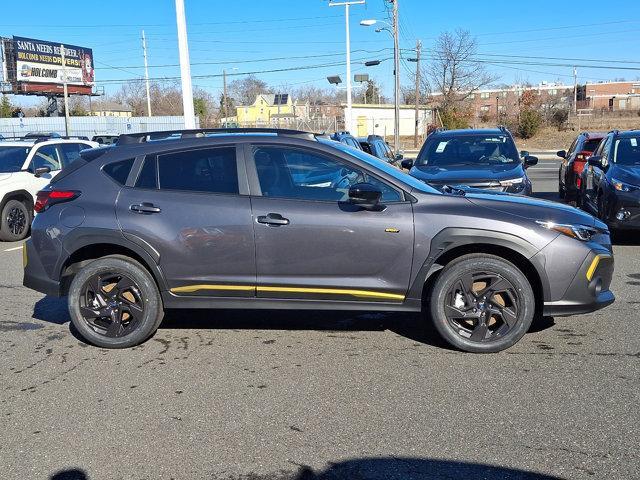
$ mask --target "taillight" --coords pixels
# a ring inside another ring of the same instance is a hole
[[[46,190],[37,192],[35,205],[34,206],[34,212],[39,213],[56,204],[70,201],[80,196],[81,192],[73,190]]]

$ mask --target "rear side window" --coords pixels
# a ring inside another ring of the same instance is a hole
[[[158,156],[158,176],[160,189],[169,190],[196,191],[200,192],[229,194],[239,194],[235,146],[218,148],[193,150],[162,155]]]
[[[155,157],[147,157],[145,161],[136,181],[135,188],[156,189],[157,187],[157,170],[156,166],[157,162]]]
[[[594,152],[600,143],[601,139],[590,139],[585,142],[585,143],[583,147],[583,151],[585,151]]]
[[[129,159],[127,160],[121,161],[108,164],[103,167],[103,171],[110,177],[120,185],[124,185],[132,168],[135,159]]]
[[[60,144],[63,154],[63,165],[68,165],[73,162],[80,158],[80,151],[91,147],[85,144],[75,143],[64,143]]]

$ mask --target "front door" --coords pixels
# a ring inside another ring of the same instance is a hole
[[[134,186],[123,188],[117,202],[117,215],[124,233],[140,237],[160,253],[159,264],[173,293],[181,295],[228,296],[255,296],[255,252],[248,187],[238,178],[245,178],[243,163],[237,160],[235,146],[188,150],[146,157]]]
[[[414,242],[412,205],[400,190],[342,159],[316,150],[296,147],[257,145],[250,148],[249,163],[250,179],[255,175],[258,191],[252,198],[256,246],[257,280],[257,297],[351,301],[402,302],[408,289]],[[378,211],[366,210],[347,203],[349,186],[361,182],[368,182],[380,187],[383,193],[382,203],[387,207]]]

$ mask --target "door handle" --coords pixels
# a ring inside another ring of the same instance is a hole
[[[162,211],[159,207],[155,206],[151,203],[145,202],[141,202],[143,203],[130,205],[130,210],[135,213],[144,214],[158,213]]]
[[[257,216],[257,222],[263,224],[274,226],[280,226],[287,225],[290,223],[289,219],[285,218],[281,215],[276,213],[270,213],[265,216]]]

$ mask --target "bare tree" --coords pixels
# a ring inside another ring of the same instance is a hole
[[[433,53],[433,60],[427,68],[427,77],[432,86],[431,90],[437,95],[441,95],[440,104],[443,109],[454,107],[468,98],[478,90],[494,82],[498,78],[490,74],[482,63],[478,63],[475,59],[477,52],[477,44],[475,38],[471,36],[470,31],[458,29],[454,32],[443,32],[436,41]]]
[[[235,80],[229,83],[228,89],[230,97],[234,98],[240,105],[249,105],[253,104],[258,94],[273,93],[273,89],[264,81],[253,75],[250,75],[244,78]]]

